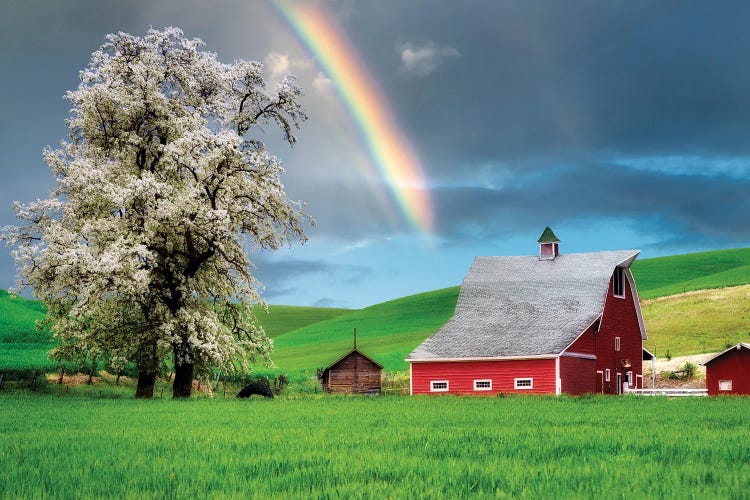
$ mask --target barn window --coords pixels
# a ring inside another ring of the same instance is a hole
[[[626,380],[628,385],[632,387],[633,383],[633,372],[631,371],[627,371],[626,374]]]
[[[620,337],[615,337],[615,351],[620,351],[621,344],[620,339]]]
[[[722,391],[731,391],[732,389],[732,380],[719,380],[719,390]]]
[[[533,378],[515,378],[514,381],[514,385],[515,389],[533,389]]]
[[[624,298],[625,294],[624,287],[624,271],[622,267],[616,267],[613,276],[613,295],[616,297]]]
[[[449,385],[448,381],[431,381],[430,384],[430,388],[431,392],[447,392],[449,389]]]
[[[608,382],[610,381],[610,369],[605,369],[605,381]]]
[[[474,390],[477,391],[487,391],[492,390],[492,380],[490,379],[486,379],[482,380],[474,380]]]

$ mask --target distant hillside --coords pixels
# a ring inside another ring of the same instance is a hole
[[[685,254],[665,257],[636,260],[632,267],[640,297],[644,299],[666,296],[689,291],[740,285],[750,283],[750,248],[742,248]]]
[[[659,357],[665,357],[667,352],[674,356],[720,351],[739,342],[750,342],[750,285],[695,291],[642,301],[643,314],[649,338],[644,346]]]
[[[47,369],[55,366],[54,362],[47,359],[47,352],[53,345],[49,331],[38,332],[35,327],[36,321],[45,318],[45,309],[41,302],[10,296],[7,291],[0,290],[0,370],[15,369]],[[268,335],[272,338],[313,323],[333,318],[352,311],[348,309],[323,308],[296,306],[270,305],[268,315],[257,305],[255,312]]]
[[[353,342],[353,329],[358,328],[358,347],[385,366],[385,370],[404,370],[407,366],[404,359],[408,353],[451,317],[455,309],[459,287],[451,287],[401,298],[375,305],[293,331],[279,337],[275,341],[274,361],[280,370],[307,370],[325,366],[350,350]]]
[[[268,314],[259,306],[254,307],[254,311],[264,329],[269,337],[274,338],[279,336],[287,332],[301,328],[314,323],[331,319],[354,311],[350,309],[297,306],[271,305],[270,304]]]

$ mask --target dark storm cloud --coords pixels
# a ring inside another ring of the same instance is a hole
[[[705,154],[748,152],[750,112],[750,67],[746,62],[750,47],[750,4],[746,2],[652,2],[548,1],[499,2],[494,0],[467,4],[422,2],[399,8],[392,4],[369,3],[360,14],[346,20],[360,47],[376,65],[389,96],[397,103],[398,114],[420,149],[432,174],[466,167],[489,160],[508,159],[573,150],[612,150],[643,154],[677,151]],[[432,42],[453,47],[463,56],[449,61],[424,78],[411,78],[385,69],[398,64],[398,53],[387,51],[380,40],[387,37]]]
[[[450,240],[469,234],[481,233],[484,238],[532,227],[542,227],[565,221],[592,219],[628,219],[640,221],[648,231],[663,231],[665,239],[694,235],[726,241],[743,242],[750,239],[750,228],[747,224],[747,215],[750,211],[750,180],[720,177],[678,176],[657,172],[646,172],[603,164],[546,169],[542,174],[531,172],[502,187],[446,187],[435,192],[441,234]]]

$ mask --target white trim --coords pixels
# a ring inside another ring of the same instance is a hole
[[[643,376],[638,374],[634,377],[636,378],[636,383],[635,387],[638,388],[639,388],[638,383],[639,378],[641,382],[640,384],[640,388],[644,388],[643,383]]]
[[[566,351],[562,353],[561,352],[560,356],[571,357],[586,359],[595,360],[597,359],[596,355],[590,354],[572,352],[568,352]]]
[[[745,348],[750,350],[750,344],[743,343],[739,343],[734,345],[715,355],[709,359],[700,364],[706,366],[710,362],[720,357],[730,351],[734,349],[741,350],[741,348]]]
[[[430,392],[448,392],[449,390],[449,381],[447,380],[431,380],[430,383]],[[440,388],[441,389],[435,389],[433,385],[437,383],[443,383],[447,386],[444,389]]]
[[[493,384],[492,379],[475,379],[477,380],[473,380],[473,390],[476,391],[491,391],[493,388]],[[489,387],[485,387],[479,388],[477,386],[478,383],[489,383]]]
[[[560,395],[562,393],[561,386],[560,365],[560,357],[556,358],[556,395]]]
[[[532,390],[533,388],[533,377],[520,377],[518,378],[514,378],[514,389],[517,390]],[[519,381],[526,381],[526,380],[530,381],[530,385],[529,386],[525,386],[519,387],[518,384]]]
[[[614,349],[616,352],[620,352],[621,350],[621,338],[618,336],[616,336],[614,340]]]
[[[604,374],[605,374],[604,381],[607,382],[611,382],[611,372],[609,368],[606,368]]]
[[[554,359],[558,357],[558,354],[547,354],[543,355],[515,356],[482,357],[452,358],[412,359],[408,359],[404,360],[413,363],[442,362],[463,362],[486,361],[516,360],[535,359]]]
[[[625,379],[629,387],[633,387],[634,380],[633,375],[633,370],[629,370],[625,372]]]
[[[410,396],[413,395],[413,367],[412,363],[409,363],[409,371],[410,375],[409,388],[410,393],[409,391]]]
[[[729,380],[719,380],[718,383],[718,390],[724,392],[732,391],[733,389],[732,388],[733,384],[731,379]],[[722,383],[724,383],[724,388],[722,388]],[[728,387],[727,385],[728,382]]]
[[[623,377],[621,372],[616,372],[616,377],[617,393],[618,395],[623,393],[623,386],[624,382],[623,381]]]
[[[637,317],[641,335],[642,340],[648,340],[647,332],[643,318],[638,294],[636,285],[631,271],[629,267],[628,267],[625,274],[629,285],[631,290],[631,295],[634,305]]]
[[[595,374],[600,375],[601,387],[601,392],[603,395],[604,391],[604,372],[601,370],[597,370]]]

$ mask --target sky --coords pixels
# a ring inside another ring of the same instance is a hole
[[[188,37],[199,37],[224,63],[240,59],[262,61],[271,86],[290,71],[305,92],[301,101],[308,116],[291,148],[278,131],[266,130],[261,137],[285,166],[284,184],[290,199],[302,201],[317,225],[307,228],[308,243],[251,255],[268,303],[358,308],[415,293],[460,284],[475,255],[534,255],[544,226],[551,226],[561,241],[561,253],[640,248],[642,258],[696,251],[749,246],[750,197],[750,3],[739,1],[513,1],[383,0],[376,2],[334,0],[315,2],[226,1],[2,0],[0,12],[0,226],[14,223],[13,202],[47,198],[54,179],[42,159],[42,150],[67,138],[65,123],[70,107],[62,96],[78,86],[78,75],[108,33],[122,31],[143,35],[150,27],[180,26]],[[14,285],[16,271],[8,248],[0,247],[0,289]],[[318,28],[307,22],[314,15]]]

